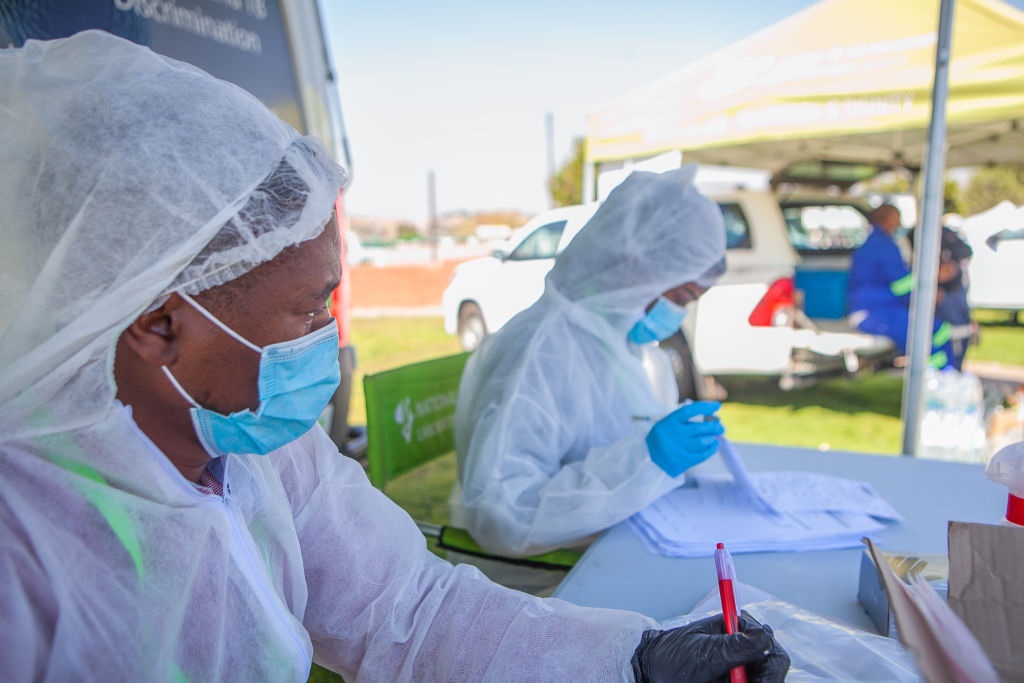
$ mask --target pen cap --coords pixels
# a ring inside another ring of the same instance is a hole
[[[710,415],[698,414],[689,418],[689,422],[693,422],[697,423],[704,422],[716,422],[720,421],[719,415]],[[679,404],[682,407],[694,403],[692,399],[687,398]]]
[[[731,556],[722,543],[718,543],[714,555],[717,575],[719,580],[730,580],[735,581],[735,572],[732,561]]]

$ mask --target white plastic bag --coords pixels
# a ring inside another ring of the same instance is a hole
[[[897,640],[858,629],[852,626],[818,615],[792,604],[784,602],[748,584],[738,584],[737,592],[742,608],[760,622],[771,627],[777,640],[791,657],[791,667],[786,679],[787,683],[831,681],[845,681],[898,683],[921,681],[921,676],[909,651]],[[699,602],[689,614],[662,622],[662,628],[673,628],[722,611],[716,589]]]

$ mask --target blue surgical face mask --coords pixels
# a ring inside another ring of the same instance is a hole
[[[211,456],[216,457],[231,453],[264,455],[298,438],[310,430],[330,400],[340,381],[340,370],[338,362],[338,329],[334,321],[313,332],[293,340],[260,347],[250,342],[223,323],[189,296],[179,292],[181,297],[229,335],[250,349],[260,354],[258,382],[259,405],[255,412],[248,409],[224,415],[200,406],[177,381],[166,366],[162,368],[172,385],[193,406],[190,411],[194,427],[200,442]]]
[[[636,344],[643,344],[665,339],[678,332],[686,313],[686,308],[675,303],[664,297],[659,297],[653,307],[632,327],[627,336],[628,340]]]

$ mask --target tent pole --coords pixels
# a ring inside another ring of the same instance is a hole
[[[937,283],[941,227],[939,223],[943,200],[943,179],[945,162],[946,104],[948,97],[948,71],[955,0],[941,0],[936,52],[930,123],[920,213],[914,245],[914,266],[916,285],[911,295],[907,351],[909,362],[904,378],[902,409],[904,427],[902,449],[903,455],[917,454],[926,370],[930,361],[932,330]]]
[[[589,157],[585,157],[583,168],[583,172],[582,203],[589,203],[595,201],[595,171],[597,163],[589,159]]]

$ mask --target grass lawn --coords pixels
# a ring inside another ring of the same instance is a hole
[[[900,374],[884,373],[859,377],[830,379],[808,387],[786,392],[779,391],[776,378],[719,378],[729,393],[720,413],[730,439],[741,442],[754,442],[831,450],[845,450],[894,455],[900,452],[902,433],[900,417],[903,379]]]
[[[1024,325],[1014,322],[1015,318],[1007,311],[984,310],[974,312],[974,318],[980,323],[979,344],[969,349],[966,358],[972,360],[1003,363],[1013,365],[1024,366]]]

